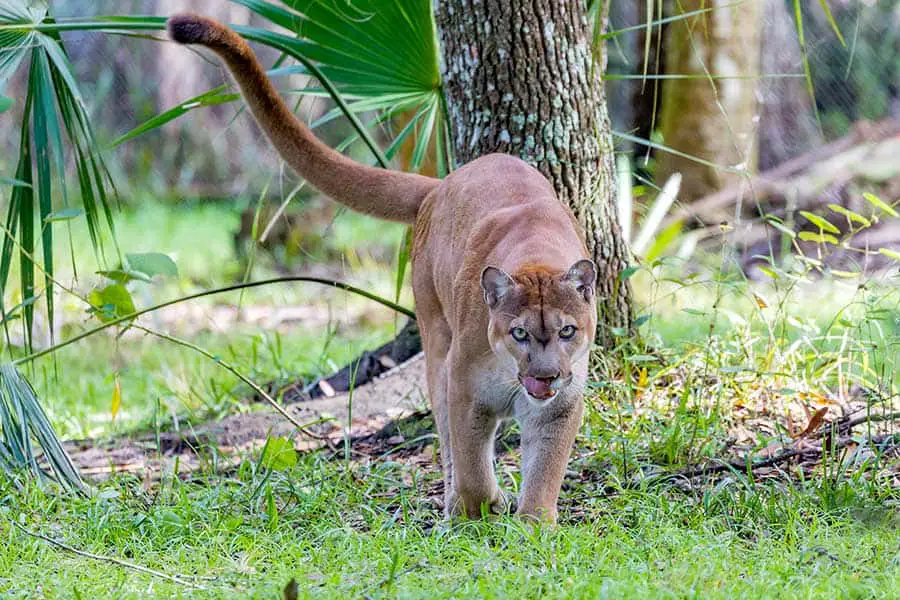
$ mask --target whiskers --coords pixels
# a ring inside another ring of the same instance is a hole
[[[514,406],[515,400],[520,394],[524,393],[522,386],[517,377],[507,377],[500,381],[498,384],[501,390],[503,390],[503,406],[504,412],[511,412]]]

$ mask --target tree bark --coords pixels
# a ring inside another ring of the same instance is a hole
[[[600,78],[606,63],[605,51],[595,57],[592,51],[592,29],[583,0],[534,0],[524,3],[511,0],[446,0],[435,2],[435,14],[442,50],[442,72],[456,163],[463,164],[487,153],[502,152],[518,156],[540,170],[553,184],[560,200],[569,205],[584,228],[589,250],[599,267],[598,291],[600,315],[598,342],[611,346],[615,332],[629,331],[631,320],[631,291],[628,282],[619,280],[619,274],[628,266],[628,253],[616,216],[613,148],[604,90]],[[604,26],[609,3],[604,0],[599,8]]]
[[[759,136],[759,167],[761,171],[766,171],[819,146],[824,142],[817,125],[813,104],[804,78],[777,78],[761,79],[760,86],[761,114]],[[794,18],[784,0],[765,0],[763,16],[761,66],[763,74],[803,74],[802,56]]]
[[[717,165],[735,167],[755,172],[757,151],[756,134],[758,114],[756,96],[760,59],[760,38],[762,1],[753,0],[724,7],[712,6],[714,10],[668,24],[666,32],[666,74],[689,78],[665,80],[663,87],[661,128],[664,144],[677,151]],[[736,182],[742,175],[702,164],[689,158],[668,152],[659,152],[658,156],[657,183],[661,185],[675,172],[682,173],[681,198],[687,202],[707,195]],[[711,8],[709,0],[678,0],[678,14]]]

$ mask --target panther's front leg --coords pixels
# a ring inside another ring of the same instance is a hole
[[[565,395],[555,399],[546,406],[527,408],[520,419],[522,462],[522,488],[518,504],[517,514],[548,522],[555,523],[557,518],[557,503],[572,447],[582,420],[583,412],[583,400],[580,391],[567,391]]]

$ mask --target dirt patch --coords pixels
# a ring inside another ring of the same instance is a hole
[[[250,412],[227,417],[219,421],[197,425],[180,431],[143,434],[108,440],[84,440],[67,442],[64,446],[85,478],[102,480],[114,473],[135,473],[149,480],[157,479],[167,472],[184,475],[214,466],[220,469],[240,462],[248,453],[261,447],[269,436],[290,437],[299,452],[330,446],[338,448],[348,436],[361,449],[378,443],[385,452],[407,440],[400,432],[403,419],[414,415],[427,416],[427,399],[424,362],[422,354],[350,392],[341,392],[289,404],[285,409],[301,423],[309,424],[309,430],[324,439],[312,438],[294,430],[294,426],[276,412],[252,406]]]
[[[292,424],[262,403],[249,403],[248,412],[173,432],[150,433],[103,441],[67,442],[66,449],[87,480],[102,480],[115,473],[133,473],[149,484],[170,474],[186,477],[198,471],[226,470],[255,455],[270,436],[291,437],[297,451],[325,449],[327,456],[343,459],[347,454],[344,444],[349,440],[351,458],[362,461],[386,459],[405,462],[427,472],[440,471],[434,425],[427,407],[424,360],[421,354],[350,392],[334,392],[329,396],[297,395],[304,400],[285,405],[291,416],[308,427],[313,436],[296,431]],[[647,456],[636,462],[634,473],[627,478],[637,484],[651,480],[692,489],[696,484],[751,467],[758,477],[814,476],[825,455],[831,455],[848,468],[876,454],[892,459],[900,456],[900,435],[895,432],[900,413],[891,413],[894,402],[881,398],[879,411],[856,390],[839,400],[810,392],[785,396],[752,380],[728,411],[727,444],[715,459],[687,460],[688,466],[679,470],[654,464]],[[630,419],[638,418],[643,410],[662,415],[671,414],[677,399],[672,394],[688,385],[681,368],[639,390]],[[590,447],[575,448],[565,486],[593,481],[595,492],[604,490],[607,468],[592,461]],[[505,431],[497,441],[498,469],[518,470],[518,435]],[[900,463],[894,461],[879,475],[900,488]],[[758,432],[769,432],[769,444],[759,447]],[[440,484],[429,493],[435,503],[440,503]],[[617,426],[629,428],[627,419]]]

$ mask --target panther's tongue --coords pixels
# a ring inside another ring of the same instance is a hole
[[[522,382],[529,394],[538,399],[546,399],[552,396],[554,393],[548,381],[543,380],[532,377],[523,377]]]

